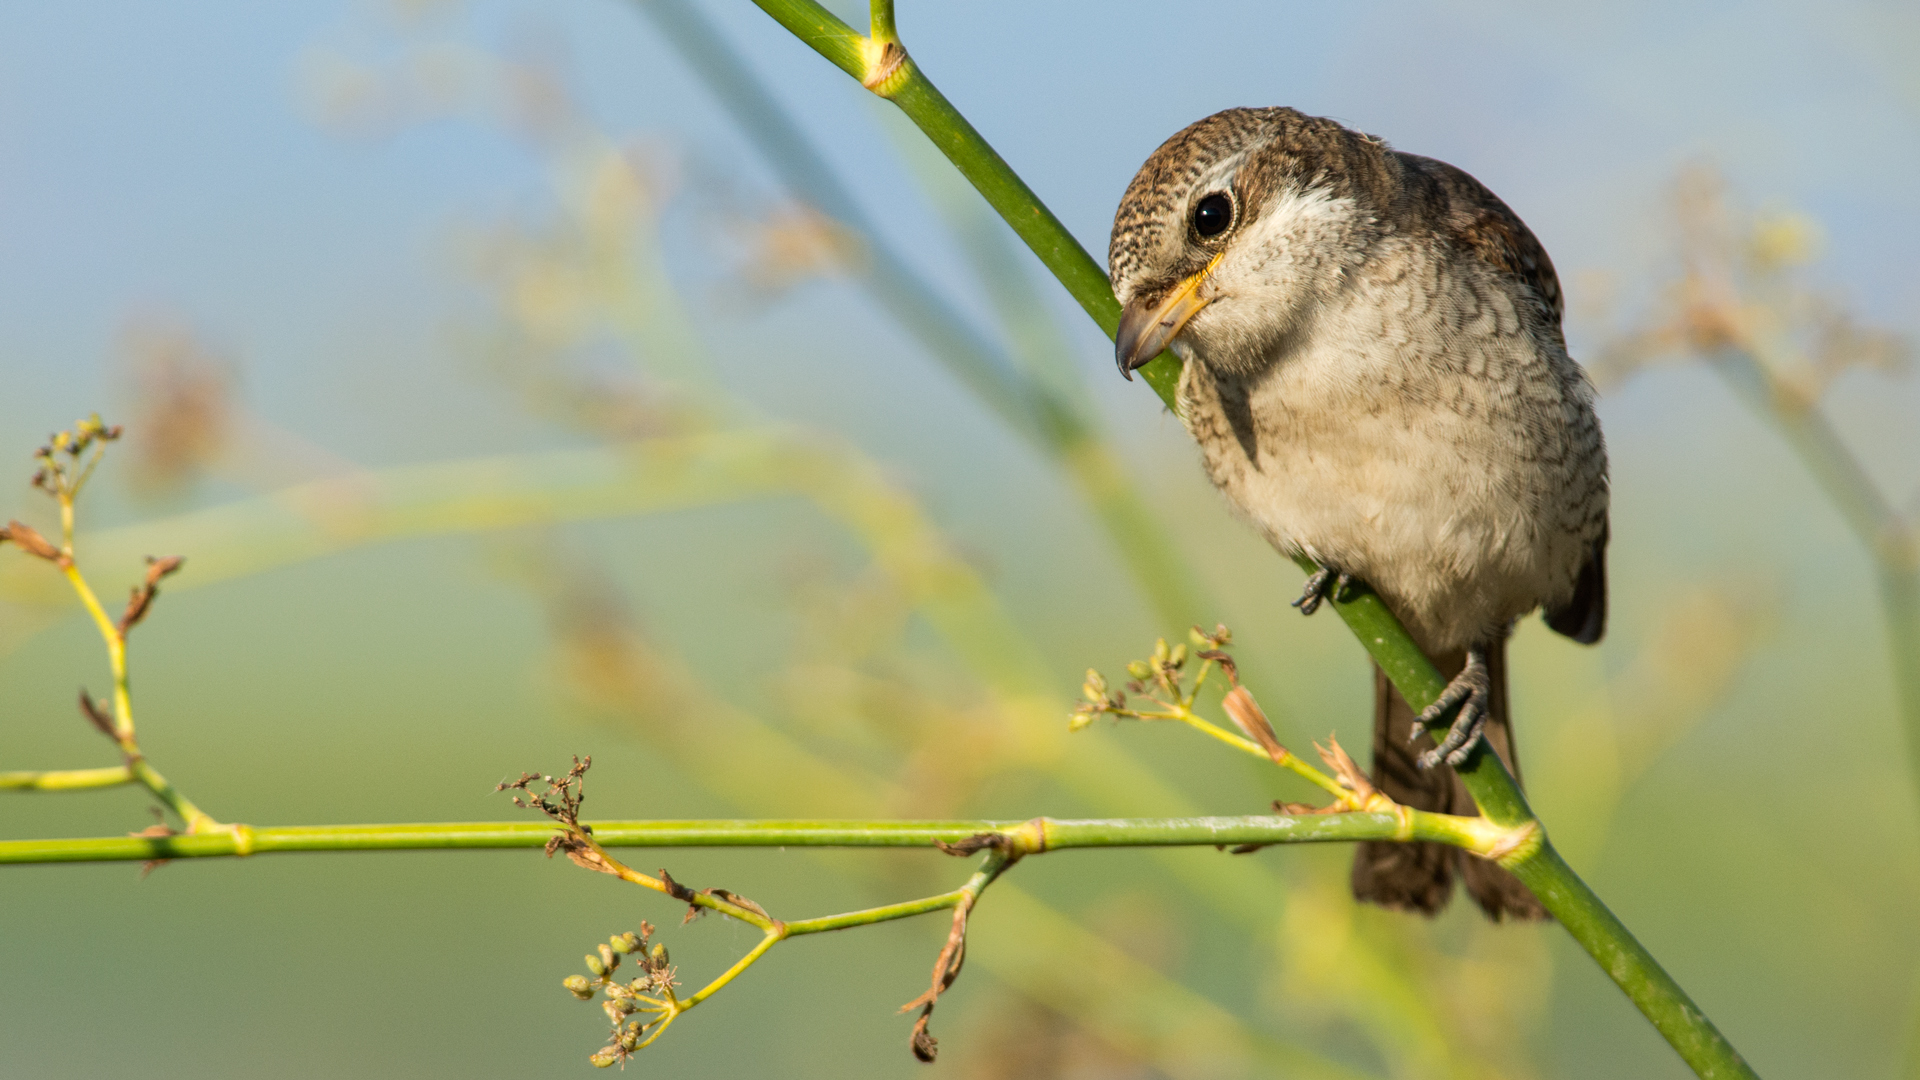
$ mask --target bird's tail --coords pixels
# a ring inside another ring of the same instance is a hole
[[[1449,902],[1456,872],[1473,898],[1492,920],[1536,920],[1548,917],[1540,902],[1513,875],[1496,864],[1447,845],[1429,842],[1362,842],[1357,849],[1352,871],[1352,888],[1355,898],[1390,908],[1436,914]],[[1470,816],[1478,814],[1477,806],[1454,770],[1442,763],[1423,771],[1415,761],[1429,741],[1409,742],[1415,713],[1376,665],[1372,783],[1395,801],[1417,809]],[[1504,637],[1485,648],[1491,687],[1484,736],[1519,781],[1520,771],[1512,742]],[[1465,652],[1436,658],[1440,672],[1450,679],[1465,666]]]

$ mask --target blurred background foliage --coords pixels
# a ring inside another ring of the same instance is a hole
[[[1233,625],[1249,680],[1290,744],[1335,733],[1366,745],[1366,661],[1338,625],[1287,610],[1299,575],[1223,512],[1176,422],[1112,373],[1109,347],[915,133],[746,5],[358,0],[300,7],[12,4],[0,21],[0,459],[19,463],[0,513],[46,524],[26,459],[47,432],[97,408],[130,430],[83,509],[80,552],[100,588],[133,581],[147,552],[189,558],[132,648],[143,744],[215,816],[264,824],[508,818],[497,779],[592,753],[589,817],[1250,813],[1295,792],[1271,772],[1168,730],[1099,727],[1068,739],[1064,716],[1083,667],[1115,668],[1185,620]],[[1919,19],[1905,4],[1618,6],[1552,13],[1511,5],[1122,5],[905,5],[902,28],[918,61],[1095,252],[1131,171],[1167,133],[1221,106],[1284,103],[1332,116],[1480,175],[1541,234],[1569,285],[1573,347],[1595,369],[1615,464],[1614,630],[1595,651],[1522,627],[1513,660],[1528,789],[1564,852],[1766,1076],[1902,1076],[1916,1016],[1920,833],[1871,557],[1785,441],[1699,356],[1756,341],[1780,409],[1818,404],[1896,514],[1920,512],[1920,392],[1904,364],[1920,303],[1910,179],[1920,167]],[[1350,904],[1344,850],[1067,853],[1022,864],[980,907],[969,968],[940,1014],[941,1072],[970,1078],[1682,1076],[1678,1060],[1557,929],[1490,927],[1465,909],[1428,923]],[[172,866],[8,869],[0,1075],[565,1075],[600,1043],[598,1014],[558,988],[585,946],[675,906],[528,854],[318,856]],[[919,1075],[893,1008],[919,991],[946,928],[938,917],[785,946],[633,1066],[798,1077]],[[0,550],[0,768],[73,767],[108,761],[71,706],[74,686],[105,683],[97,642],[53,573]],[[671,872],[798,916],[947,888],[961,867],[933,853],[672,852]],[[704,23],[777,95],[824,174],[732,121],[679,51]],[[120,792],[7,798],[5,836],[110,835],[149,823],[140,798]],[[664,932],[684,970],[719,970],[753,935],[711,920]],[[1068,410],[1061,437],[976,389],[991,369]]]

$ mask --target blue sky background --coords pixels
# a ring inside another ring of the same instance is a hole
[[[497,125],[451,115],[355,135],[318,123],[308,86],[328,58],[389,65],[426,42],[555,54],[594,123],[649,147],[682,178],[661,220],[667,263],[727,389],[763,415],[845,434],[914,491],[1051,651],[1065,697],[1087,662],[1113,666],[1158,631],[1068,489],[843,280],[822,280],[746,303],[712,223],[732,200],[749,213],[778,199],[779,183],[645,18],[612,0],[154,4],[14,2],[0,8],[0,462],[21,462],[54,426],[128,408],[121,340],[130,321],[159,316],[189,324],[237,367],[244,407],[326,455],[365,467],[578,445],[581,437],[535,419],[477,370],[456,332],[480,301],[459,270],[460,235],[476,220],[540,216],[552,200],[542,161]],[[1606,4],[934,3],[906,0],[899,24],[918,63],[1093,252],[1102,256],[1114,204],[1142,158],[1184,124],[1225,106],[1292,104],[1468,169],[1518,210],[1551,251],[1577,313],[1611,280],[1618,326],[1636,319],[1677,270],[1669,191],[1682,166],[1716,166],[1738,205],[1804,213],[1825,237],[1804,278],[1872,325],[1919,338],[1920,11],[1903,3]],[[1590,870],[1769,1076],[1890,1075],[1904,1042],[1920,940],[1909,919],[1920,854],[1864,556],[1785,451],[1708,373],[1684,364],[1638,374],[1602,402],[1615,468],[1616,641],[1584,660],[1525,644],[1588,679],[1622,668],[1677,589],[1700,580],[1744,583],[1772,620],[1739,687],[1642,779]],[[382,869],[377,896],[336,879],[317,900],[297,867],[168,868],[139,892],[117,868],[4,875],[31,898],[4,915],[0,1035],[21,1075],[92,1076],[97,973],[58,956],[110,963],[157,1005],[124,1021],[148,1048],[114,1062],[144,1075],[465,1075],[573,1070],[585,1022],[556,1004],[543,966],[537,1017],[505,986],[421,1018],[416,999],[360,983],[459,950],[471,985],[491,981],[488,933],[547,958],[600,935],[549,909],[534,932],[503,894],[538,879],[487,869],[494,896],[475,899],[460,867]],[[177,758],[247,818],[295,821],[500,816],[476,795],[496,775],[601,742],[612,768],[643,763],[644,749],[585,728],[533,688],[539,614],[493,582],[471,546],[436,542],[354,554],[180,597],[175,631],[154,631],[153,693]],[[1108,343],[1032,268],[1122,449],[1242,626],[1329,679],[1290,678],[1265,692],[1314,735],[1332,725],[1364,744],[1365,671],[1330,625],[1301,629],[1278,606],[1297,576],[1244,533],[1204,486],[1185,436],[1142,387],[1117,380]],[[897,150],[897,119],[748,3],[702,4],[912,261],[984,324],[988,306]],[[726,649],[772,654],[790,627],[768,606],[762,518],[587,529],[647,610],[709,668]],[[782,1046],[846,1052],[864,1076],[909,1072],[884,1001],[768,1021],[770,1034],[721,1058],[721,1023],[662,1044],[658,1069],[731,1065],[751,1075],[851,1075]],[[83,625],[69,617],[39,635],[0,642],[0,755],[45,764],[94,752],[66,714],[75,681],[101,679]],[[1560,951],[1534,1052],[1541,1076],[1674,1075],[1674,1063],[1575,954]],[[1826,407],[1878,482],[1911,509],[1920,497],[1920,379],[1858,370],[1839,379]],[[8,836],[130,829],[130,804],[74,803],[0,805]],[[103,486],[96,520],[118,522],[236,498],[244,488],[217,479],[157,506]],[[418,793],[369,803],[340,777],[394,756],[427,762]],[[1861,802],[1844,836],[1765,824],[1779,806],[1834,806],[1836,775]],[[130,961],[95,939],[132,920],[149,943]],[[0,517],[41,511],[25,484],[0,484]],[[1569,327],[1576,355],[1592,355],[1610,326],[1577,318]],[[1168,768],[1204,790],[1207,759],[1168,753]],[[247,956],[312,991],[253,985]],[[1556,700],[1546,675],[1519,687],[1523,704]],[[328,1036],[289,1052],[285,1032],[303,1023]],[[269,732],[252,713],[264,699],[284,718]],[[798,966],[768,976],[768,987],[804,985]],[[569,884],[566,903],[618,907]],[[821,529],[779,519],[803,547]],[[674,807],[721,813],[688,789]],[[883,964],[884,943],[847,947]]]

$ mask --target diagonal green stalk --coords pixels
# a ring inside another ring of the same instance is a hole
[[[1003,351],[987,341],[886,241],[798,125],[698,10],[686,0],[635,0],[639,8],[669,40],[791,190],[858,237],[865,257],[860,280],[887,312],[1014,431],[1061,464],[1097,516],[1162,622],[1178,627],[1191,624],[1215,608],[1085,407],[1012,364]],[[891,28],[890,8],[882,25]]]
[[[1706,358],[1746,405],[1777,429],[1874,562],[1889,641],[1897,707],[1903,719],[1910,770],[1916,793],[1920,793],[1920,531],[1886,498],[1816,404],[1795,400],[1773,375],[1768,365],[1750,349],[1729,343],[1707,353]],[[1916,1075],[1920,1075],[1920,1059],[1916,1059]]]
[[[1776,428],[1873,561],[1882,611],[1886,623],[1895,703],[1902,721],[1910,778],[1916,795],[1920,797],[1920,530],[1887,499],[1815,402],[1804,399],[1783,386],[1755,346],[1727,342],[1705,352],[1705,357],[1745,405]],[[1906,1053],[1905,1075],[1920,1080],[1920,992],[1915,992],[1916,1001]]]
[[[816,51],[902,110],[994,207],[1102,329],[1111,336],[1118,326],[1119,307],[1104,273],[1059,221],[949,101],[927,80],[897,41],[867,39],[812,0],[754,0],[759,7]],[[1503,862],[1524,882],[1641,1010],[1696,1073],[1704,1077],[1753,1076],[1751,1069],[1692,1001],[1539,834],[1538,847]],[[1422,709],[1436,699],[1446,682],[1387,608],[1371,591],[1356,590],[1334,607],[1413,708]],[[1522,795],[1498,755],[1482,753],[1459,772],[1489,821],[1504,827],[1536,822]],[[1177,413],[1178,361],[1164,354],[1142,370],[1150,387]],[[891,4],[875,0],[890,16]]]

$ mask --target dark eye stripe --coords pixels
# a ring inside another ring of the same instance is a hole
[[[1234,207],[1231,199],[1227,194],[1217,192],[1205,196],[1196,204],[1193,214],[1193,227],[1201,237],[1213,237],[1224,233],[1232,223]]]

